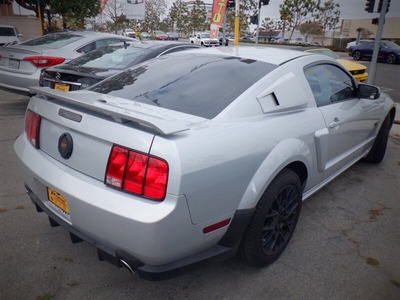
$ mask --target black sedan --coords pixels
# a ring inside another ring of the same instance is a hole
[[[144,41],[140,42],[121,43],[112,45],[96,50],[90,52],[65,64],[60,65],[42,70],[39,81],[40,86],[50,87],[50,88],[66,92],[86,88],[132,66],[156,57],[170,53],[193,48],[199,48],[200,46],[184,42],[168,41]]]
[[[392,64],[400,62],[400,46],[390,41],[381,41],[379,49],[378,60],[388,62],[386,63]],[[375,42],[372,41],[349,47],[349,56],[352,56],[354,60],[371,59],[373,55],[374,46]]]

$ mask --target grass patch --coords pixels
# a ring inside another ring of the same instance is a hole
[[[378,266],[379,265],[379,261],[376,259],[372,257],[368,257],[366,260],[367,264],[374,266]]]
[[[390,280],[391,283],[398,287],[400,287],[400,282],[395,280]]]

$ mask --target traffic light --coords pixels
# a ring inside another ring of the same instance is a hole
[[[268,5],[270,0],[260,0],[261,5]]]
[[[375,0],[367,0],[365,10],[366,11],[369,13],[373,13],[375,2]],[[383,0],[379,0],[381,1]]]
[[[250,17],[250,23],[252,24],[256,24],[257,26],[258,22],[258,15],[254,15]]]
[[[378,7],[378,12],[380,13],[382,9],[383,4],[383,0],[379,0]],[[386,13],[389,11],[390,4],[390,0],[388,0],[387,8]]]
[[[373,18],[371,23],[375,25],[379,25],[379,18]]]
[[[228,8],[235,7],[235,0],[229,0],[227,4],[227,6]]]

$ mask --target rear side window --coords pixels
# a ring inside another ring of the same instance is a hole
[[[278,66],[253,60],[234,57],[218,56],[202,54],[186,54],[182,53],[168,55],[146,62],[122,72],[93,86],[90,90],[156,106],[211,119],[216,116],[223,110],[235,99],[261,78]]]
[[[49,34],[21,43],[21,45],[28,46],[40,46],[43,48],[53,49],[57,49],[76,41],[83,38],[82,36],[74,34],[64,34],[66,33],[61,34],[53,33],[54,34]]]

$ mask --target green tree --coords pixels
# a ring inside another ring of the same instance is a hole
[[[124,15],[125,11],[125,1],[121,0],[108,0],[108,1],[103,12],[107,17],[113,21],[114,25],[114,32],[117,33],[118,29],[118,25],[122,23],[124,21],[122,17]]]
[[[289,21],[285,27],[289,27],[287,28],[291,31],[289,39],[291,39],[294,31],[298,26],[312,16],[312,15],[318,6],[320,0],[284,0],[282,4],[279,5],[280,9],[281,20]]]
[[[297,29],[299,30],[301,34],[305,36],[307,42],[309,35],[321,35],[322,33],[322,28],[320,23],[308,21],[299,25]]]
[[[79,28],[85,28],[85,18],[89,18],[94,17],[98,15],[100,11],[100,1],[96,0],[71,0],[65,1],[53,0],[49,0],[49,4],[52,10],[62,16],[64,28],[66,28],[66,23],[69,22],[73,24]]]
[[[169,12],[169,17],[174,26],[173,25],[173,30],[181,33],[182,32],[186,32],[187,30],[188,16],[189,12],[188,11],[187,4],[182,0],[178,0],[174,2],[173,2]]]
[[[333,2],[333,0],[328,0],[322,4],[318,2],[317,11],[314,15],[315,20],[319,22],[321,24],[322,30],[322,45],[324,45],[324,41],[326,32],[331,30],[334,29],[339,21],[340,15],[340,5]]]
[[[205,5],[203,1],[201,0],[196,0],[193,4],[193,6],[188,15],[188,27],[191,32],[196,31],[204,31],[206,28],[206,17],[207,13]]]
[[[143,23],[143,27],[150,32],[152,32],[160,28],[161,20],[165,18],[167,13],[168,6],[166,0],[146,0],[145,3],[145,19]]]

